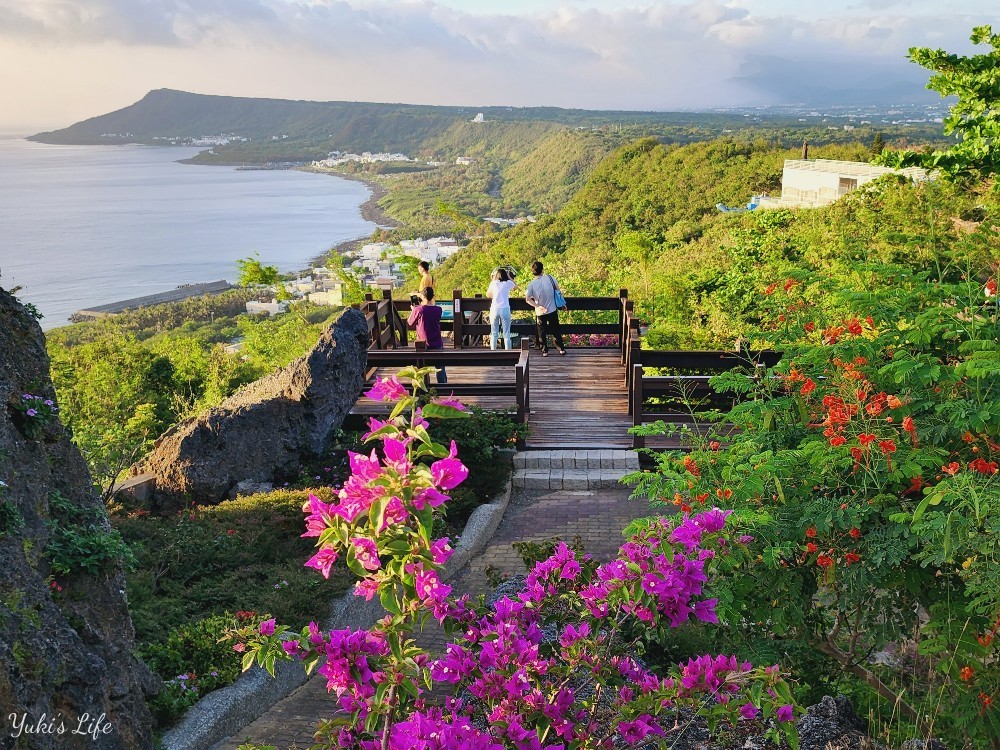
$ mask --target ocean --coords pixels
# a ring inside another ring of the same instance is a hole
[[[287,273],[306,268],[309,261],[339,243],[370,234],[376,226],[361,218],[359,208],[370,193],[364,184],[331,176],[294,171],[242,171],[227,167],[178,164],[201,149],[136,146],[53,146],[0,136],[0,288],[21,287],[16,296],[38,308],[44,330],[62,326],[75,310],[174,289],[177,285],[237,278],[236,261],[258,252],[263,262]]]

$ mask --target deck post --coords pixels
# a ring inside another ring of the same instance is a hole
[[[631,326],[631,321],[633,316],[634,302],[629,299],[623,299],[622,325],[620,333],[621,361],[622,365],[627,365],[628,359],[628,350]],[[627,373],[626,379],[629,378]]]
[[[630,406],[630,412],[632,416],[633,427],[643,424],[643,369],[641,364],[634,364],[631,371]],[[645,440],[643,436],[633,434],[633,449],[645,448]]]
[[[623,335],[625,324],[625,304],[628,298],[628,293],[627,289],[621,288],[619,292],[618,323],[619,333],[619,349],[623,352],[625,345],[625,341]]]
[[[406,348],[408,345],[408,334],[407,323],[401,316],[396,308],[395,303],[393,303],[390,311],[393,316],[393,322],[398,330],[398,340],[399,344],[402,348]]]
[[[456,349],[462,349],[462,332],[464,321],[464,315],[461,304],[462,296],[462,289],[455,289],[453,292],[453,347]]]
[[[397,331],[395,323],[395,313],[393,305],[391,289],[383,289],[382,294],[383,302],[386,302],[385,317],[385,322],[389,333],[388,348],[397,349]]]
[[[626,370],[626,384],[631,386],[631,380],[633,376],[633,367],[641,362],[642,357],[641,352],[641,339],[630,330],[629,334],[628,345],[626,352],[626,360],[625,364]]]
[[[371,292],[364,293],[364,303],[363,307],[366,317],[371,316],[371,321],[372,329],[370,332],[371,339],[369,348],[373,347],[378,350],[382,349],[378,316],[378,307]]]
[[[529,417],[529,357],[527,351],[522,351],[520,359],[515,368],[515,380],[517,411],[517,420],[519,424],[527,425]],[[519,450],[523,450],[525,446],[525,438],[518,437],[517,446]]]

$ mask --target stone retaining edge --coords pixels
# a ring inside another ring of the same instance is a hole
[[[274,679],[262,668],[256,667],[241,675],[235,683],[210,693],[189,709],[181,721],[162,736],[157,746],[163,750],[210,750],[216,744],[237,735],[242,729],[261,716],[276,703],[289,695],[309,679],[301,665],[293,662],[278,662]],[[486,547],[499,525],[511,498],[513,479],[509,479],[504,490],[489,503],[478,506],[469,517],[453,554],[446,564],[441,577],[447,581]],[[368,627],[385,612],[376,601],[369,602],[348,592],[332,602],[330,615],[324,626],[325,630]]]

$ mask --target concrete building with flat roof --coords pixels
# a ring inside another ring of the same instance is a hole
[[[887,174],[903,175],[916,182],[928,179],[928,170],[916,167],[897,169],[861,162],[818,159],[787,159],[784,163],[782,178],[782,193],[780,198],[761,197],[758,202],[757,208],[816,207],[830,204],[861,186]]]

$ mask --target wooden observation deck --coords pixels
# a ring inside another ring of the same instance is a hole
[[[511,330],[520,340],[521,348],[510,351],[488,349],[489,326],[484,319],[490,300],[480,297],[465,298],[458,289],[452,298],[453,319],[444,323],[446,346],[442,351],[429,351],[411,342],[403,317],[409,313],[410,302],[393,301],[388,291],[380,300],[369,298],[360,308],[367,315],[370,337],[368,380],[391,375],[406,365],[445,367],[448,382],[433,386],[439,395],[452,395],[467,404],[493,410],[512,411],[529,430],[521,449],[621,449],[625,448],[684,449],[690,446],[691,437],[708,429],[708,412],[725,409],[733,403],[730,395],[716,393],[708,383],[712,374],[741,367],[755,373],[778,362],[780,353],[769,351],[683,351],[642,349],[641,324],[633,315],[633,304],[624,289],[617,297],[580,297],[568,299],[569,311],[561,315],[561,330],[568,349],[565,357],[550,347],[548,357],[529,347],[535,330],[533,320],[525,316],[514,317]],[[656,421],[684,427],[684,431],[674,435],[645,437],[631,434],[629,428]],[[361,396],[352,413],[360,415],[385,415],[386,406]],[[531,313],[531,309],[523,299],[511,299],[512,314]],[[571,335],[581,336],[605,346],[572,345]]]

